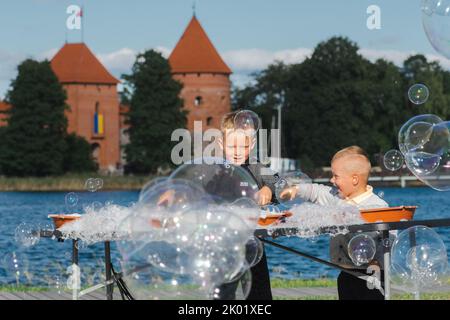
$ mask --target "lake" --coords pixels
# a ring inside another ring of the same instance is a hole
[[[14,233],[16,228],[20,223],[25,221],[44,225],[49,223],[48,214],[68,212],[72,209],[67,207],[65,201],[66,193],[54,192],[45,193],[9,192],[1,192],[0,197],[0,285],[17,283],[22,284],[58,286],[65,281],[67,268],[70,264],[71,254],[71,241],[59,242],[49,239],[41,239],[39,243],[29,248],[20,247],[14,240]],[[415,205],[419,207],[416,212],[415,219],[432,219],[450,217],[450,193],[435,191],[429,188],[377,188],[375,193],[384,193],[384,198],[391,206],[404,205]],[[298,256],[267,246],[266,249],[271,277],[278,277],[288,279],[301,278],[336,277],[338,273],[336,270]],[[98,244],[80,248],[80,264],[83,283],[88,284],[98,283],[103,277],[103,244]],[[83,206],[96,202],[100,205],[110,202],[120,205],[128,206],[138,200],[138,192],[133,191],[127,192],[110,192],[78,193],[77,210],[81,210]],[[322,236],[313,240],[301,239],[294,237],[289,238],[277,239],[280,243],[294,247],[300,250],[325,259],[329,258],[328,250],[329,236]],[[450,228],[434,229],[440,234],[449,252],[450,246]],[[120,268],[119,255],[113,243],[112,247],[113,263],[116,269]]]

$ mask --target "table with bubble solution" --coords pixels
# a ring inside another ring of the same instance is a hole
[[[254,231],[256,236],[265,244],[270,245],[285,251],[337,269],[369,282],[384,295],[385,300],[391,299],[391,250],[392,244],[389,238],[390,231],[403,230],[413,227],[420,226],[431,228],[437,228],[450,227],[450,218],[445,219],[423,220],[395,222],[383,222],[334,227],[324,227],[319,230],[318,234],[334,234],[344,229],[353,234],[371,232],[378,232],[383,245],[384,273],[384,289],[378,279],[371,275],[346,268],[336,264],[290,247],[285,246],[273,241],[276,238],[296,235],[299,229],[291,225],[287,219],[275,226],[262,227]],[[111,260],[111,250],[110,241],[104,241],[105,282],[80,291],[77,285],[73,285],[73,299],[75,300],[85,294],[92,292],[101,288],[106,287],[106,300],[113,300],[113,295],[114,286],[116,284],[123,299],[133,299],[132,295],[128,290],[122,279],[123,275],[114,271]],[[52,231],[40,230],[40,236],[44,238],[56,238],[59,242],[67,240],[72,241],[72,265],[77,267],[79,263],[78,256],[79,252],[78,243],[78,239],[69,239],[57,230]],[[413,247],[415,242],[414,234],[411,233],[409,239]]]
[[[391,231],[400,231],[415,227],[423,226],[430,228],[437,228],[450,227],[450,217],[443,219],[421,220],[416,220],[396,222],[386,222],[370,223],[354,225],[334,227],[324,227],[319,230],[318,234],[335,234],[344,229],[350,233],[357,234],[357,233],[376,232],[380,234],[380,238],[383,250],[384,274],[384,290],[381,286],[379,280],[372,275],[368,275],[364,273],[355,271],[354,269],[348,269],[336,264],[316,257],[307,253],[285,246],[273,241],[269,240],[270,238],[274,239],[280,237],[296,235],[299,230],[294,226],[290,226],[288,221],[284,225],[280,224],[275,228],[265,228],[256,230],[255,235],[264,243],[311,260],[340,270],[361,279],[372,283],[384,296],[385,300],[390,300],[391,296],[391,252],[392,244],[389,237]],[[416,241],[414,232],[410,232],[409,237],[410,246],[413,247]]]

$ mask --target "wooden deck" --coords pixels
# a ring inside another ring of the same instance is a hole
[[[0,292],[0,300],[72,300],[72,294],[69,292],[59,292],[49,291],[47,292]],[[337,296],[337,288],[312,288],[290,289],[280,289],[276,288],[271,291],[275,297],[281,297],[285,298],[294,297],[317,296]],[[80,297],[79,300],[106,300],[106,295],[104,290],[98,290],[98,291],[90,293]],[[114,291],[114,300],[122,300],[119,292],[116,288]]]
[[[309,296],[322,297],[338,297],[337,288],[331,287],[327,288],[323,287],[313,287],[309,288],[276,288],[272,289],[273,296],[286,299],[293,298],[299,298]],[[72,300],[72,292],[56,292],[52,291],[44,292],[0,292],[0,300]],[[99,290],[80,297],[79,300],[106,300],[105,290]],[[439,292],[450,292],[450,286],[444,286],[432,291]],[[121,300],[120,294],[117,288],[114,289],[114,300]],[[170,299],[170,293],[166,292],[160,295],[162,299]],[[401,292],[393,289],[392,294],[402,293]],[[186,292],[186,297],[193,293],[191,292]]]

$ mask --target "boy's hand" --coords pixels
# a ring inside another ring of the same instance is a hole
[[[265,186],[258,191],[257,196],[257,200],[259,205],[265,205],[271,202],[272,196],[272,192],[270,188],[266,186]]]
[[[297,193],[297,188],[295,187],[291,187],[284,189],[280,194],[280,198],[284,200],[293,200],[295,197]]]

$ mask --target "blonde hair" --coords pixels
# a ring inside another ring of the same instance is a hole
[[[345,166],[348,170],[363,176],[367,182],[370,174],[371,166],[370,161],[366,152],[360,147],[355,145],[343,149],[337,152],[332,158],[331,163],[339,159],[346,158]]]
[[[235,129],[235,126],[234,119],[236,115],[239,111],[234,111],[229,113],[228,113],[223,116],[221,122],[221,126],[220,128],[222,132],[225,132],[227,130],[231,130]]]

